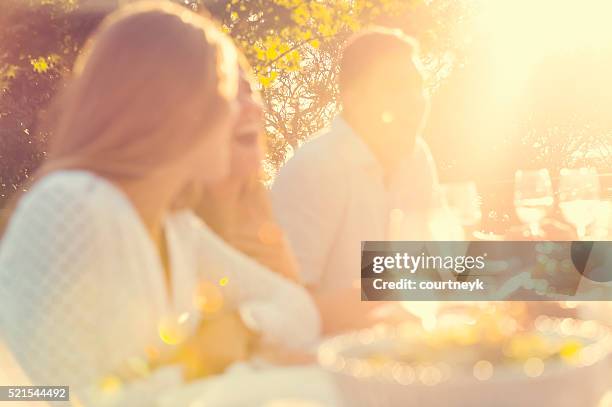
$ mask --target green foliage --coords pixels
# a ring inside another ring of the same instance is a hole
[[[269,107],[267,114],[268,168],[271,172],[283,163],[288,152],[305,139],[326,125],[337,110],[335,81],[336,63],[341,45],[349,35],[368,25],[396,16],[414,12],[419,7],[425,7],[421,0],[336,1],[332,0],[281,0],[227,1],[211,0],[191,3],[197,9],[204,5],[220,20],[225,31],[229,33],[249,59],[262,86],[264,97]]]
[[[337,110],[335,81],[336,63],[341,45],[350,34],[372,23],[389,24],[403,29],[418,38],[429,53],[432,66],[439,62],[435,57],[451,47],[450,29],[453,16],[465,12],[454,0],[435,0],[427,3],[422,0],[240,0],[176,0],[181,4],[197,12],[206,9],[219,20],[222,27],[235,41],[248,58],[259,80],[268,108],[266,126],[268,145],[268,171],[273,172],[285,160],[287,153],[305,139],[327,124]],[[22,185],[44,157],[45,145],[48,135],[38,127],[39,118],[47,112],[50,101],[60,88],[85,40],[105,15],[105,8],[92,8],[90,4],[111,4],[117,0],[1,0],[0,5],[0,201]]]
[[[525,111],[506,114],[499,121],[491,118],[500,112],[499,99],[491,90],[489,56],[484,52],[487,33],[474,32],[475,11],[469,0],[174,0],[197,12],[209,11],[247,56],[259,81],[267,105],[266,128],[268,149],[267,170],[271,175],[284,161],[291,150],[327,124],[337,111],[336,68],[342,43],[349,35],[373,23],[400,28],[420,41],[429,73],[428,84],[434,96],[429,128],[426,135],[436,158],[442,180],[476,179],[480,181],[509,179],[517,167],[545,166],[553,170],[565,165],[597,165],[604,171],[610,171],[612,158],[612,124],[606,110],[610,104],[609,61],[594,60],[590,57],[569,55],[566,59],[545,62],[535,75],[524,99]],[[110,9],[91,5],[117,4],[117,0],[0,0],[0,205],[11,193],[21,188],[44,157],[48,134],[41,130],[39,119],[47,113],[50,101],[61,87],[86,39]],[[576,155],[576,151],[601,151],[599,158]]]
[[[14,191],[20,188],[44,157],[46,139],[48,135],[36,129],[38,118],[45,113],[51,99],[62,85],[62,78],[68,74],[81,47],[87,37],[103,17],[103,13],[78,13],[76,0],[3,0],[0,4],[0,205]]]

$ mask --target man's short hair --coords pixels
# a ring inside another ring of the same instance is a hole
[[[349,38],[344,47],[340,61],[339,79],[338,82],[341,94],[353,84],[360,81],[368,72],[367,67],[372,64],[372,61],[383,60],[389,56],[400,55],[405,55],[412,59],[416,69],[420,74],[422,70],[419,55],[419,45],[417,40],[407,35],[400,30],[382,27],[372,27]]]

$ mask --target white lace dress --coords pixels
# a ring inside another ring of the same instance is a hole
[[[91,385],[132,358],[145,356],[147,349],[164,348],[158,331],[161,320],[177,317],[192,330],[201,319],[193,298],[198,284],[206,280],[220,289],[225,303],[249,315],[249,324],[260,331],[266,340],[294,347],[308,346],[317,339],[320,327],[319,314],[305,290],[274,273],[227,245],[190,211],[183,211],[170,216],[165,223],[172,274],[172,297],[168,296],[162,265],[156,249],[137,213],[125,195],[110,183],[87,171],[56,171],[41,180],[24,196],[16,209],[0,247],[0,334],[35,385],[72,385],[74,390]]]

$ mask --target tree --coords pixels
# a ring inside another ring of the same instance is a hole
[[[467,8],[459,2],[440,0],[427,3],[421,0],[366,0],[344,1],[322,0],[286,0],[224,1],[214,0],[209,2],[191,1],[195,10],[204,4],[222,22],[223,26],[249,58],[260,81],[268,107],[267,113],[268,169],[271,173],[284,162],[288,153],[327,124],[338,111],[336,82],[337,64],[343,42],[353,33],[372,24],[389,25],[400,28],[419,39],[428,53],[433,71],[441,69],[436,63],[440,54],[452,43],[448,28],[453,25],[454,18]]]
[[[434,17],[436,13],[456,13],[452,0],[434,1],[435,6],[426,6],[422,0],[366,0],[344,1],[320,0],[256,0],[252,1],[222,0],[184,0],[179,3],[199,13],[207,8],[248,57],[261,84],[268,111],[266,123],[268,146],[268,169],[271,173],[284,161],[289,151],[328,123],[337,110],[335,80],[337,60],[342,42],[352,33],[372,23],[396,24],[418,37],[431,51],[449,41],[440,27],[450,18]],[[117,0],[3,0],[0,9],[0,201],[22,186],[45,156],[45,147],[48,134],[37,125],[38,119],[46,113],[51,99],[62,86],[62,79],[67,76],[84,42]]]
[[[542,61],[534,71],[528,87],[525,99],[526,111],[523,123],[522,153],[531,161],[556,172],[563,167],[595,166],[602,172],[612,171],[612,117],[609,112],[609,107],[612,103],[612,80],[609,74],[609,69],[612,64],[612,46],[605,50],[597,49],[582,49],[570,54],[553,54]]]
[[[39,117],[45,113],[50,101],[62,85],[62,79],[68,75],[76,57],[86,39],[105,15],[101,11],[81,12],[74,0],[3,0],[0,4],[0,204],[25,183],[45,155],[45,146],[48,134],[36,127]]]

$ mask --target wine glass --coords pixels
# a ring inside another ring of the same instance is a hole
[[[528,225],[531,236],[543,236],[540,223],[552,206],[554,201],[552,185],[550,175],[547,169],[540,169],[538,170],[518,170],[515,174],[514,203],[517,215],[521,222]]]
[[[599,194],[600,186],[597,171],[593,168],[583,168],[573,169],[563,168],[560,173],[559,188],[559,206],[565,219],[576,228],[577,235],[580,240],[584,240],[586,235],[586,228],[595,221],[598,208],[600,207]]]

